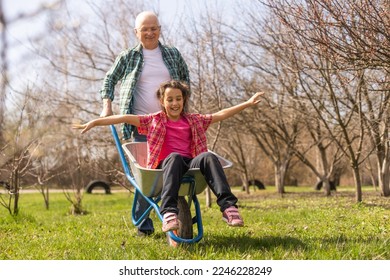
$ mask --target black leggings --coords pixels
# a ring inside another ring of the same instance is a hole
[[[161,197],[161,202],[160,213],[163,214],[167,212],[171,212],[178,213],[177,202],[179,190],[183,176],[190,168],[199,168],[209,186],[217,198],[217,203],[220,207],[221,212],[222,212],[229,207],[236,204],[238,200],[232,193],[221,164],[216,156],[212,153],[208,152],[204,152],[192,159],[184,157],[177,153],[171,153],[158,167],[163,169],[163,185]]]

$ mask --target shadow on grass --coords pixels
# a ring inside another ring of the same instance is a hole
[[[243,253],[247,252],[249,250],[270,250],[277,247],[283,249],[304,250],[306,247],[304,243],[298,239],[291,237],[285,236],[287,237],[267,236],[260,237],[242,236],[231,237],[221,236],[217,236],[208,236],[205,242],[204,242],[206,246],[212,245],[221,249],[222,250],[227,249],[231,250],[232,248]]]
[[[382,208],[386,210],[389,210],[390,208],[390,204],[386,204],[388,205],[378,202],[374,202],[370,201],[372,202],[362,202],[359,204],[357,204],[358,206],[372,208]]]

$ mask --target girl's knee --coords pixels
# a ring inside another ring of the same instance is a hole
[[[181,163],[183,161],[183,157],[178,153],[170,153],[172,154],[168,155],[164,161],[162,166],[164,167],[165,166],[168,164],[170,165],[173,164]]]
[[[178,153],[174,152],[174,153],[169,154],[166,159],[167,160],[182,160],[183,157]]]
[[[199,162],[201,167],[202,166],[205,168],[219,167],[220,165],[220,163],[218,157],[214,154],[210,152],[205,152],[201,154],[201,157]]]
[[[218,159],[216,155],[210,152],[207,152],[203,153],[203,159],[209,161],[218,161]]]

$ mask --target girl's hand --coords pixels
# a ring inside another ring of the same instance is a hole
[[[73,124],[72,128],[75,129],[82,129],[81,134],[83,134],[95,126],[93,124],[92,122],[89,122],[85,124]]]
[[[262,95],[266,94],[263,92],[258,92],[254,94],[248,101],[251,105],[255,105],[259,103],[260,102],[262,98],[261,99]]]

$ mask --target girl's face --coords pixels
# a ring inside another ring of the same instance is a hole
[[[172,88],[167,88],[164,93],[163,95],[163,99],[161,101],[162,106],[165,108],[165,111],[169,119],[175,121],[179,120],[182,112],[183,111],[184,101],[183,95],[180,89]]]

